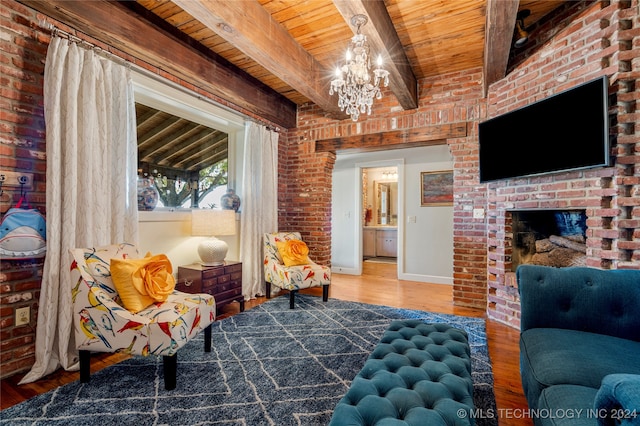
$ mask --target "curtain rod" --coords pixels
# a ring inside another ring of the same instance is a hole
[[[186,88],[147,69],[120,57],[117,55],[94,44],[59,28],[52,23],[41,18],[38,23],[40,27],[49,30],[53,36],[64,38],[92,50],[133,70],[145,76],[153,79],[161,83],[169,85],[200,100],[207,102],[219,108],[222,108],[230,112],[241,115],[245,120],[249,120],[265,126],[269,130],[280,133],[281,128],[266,121],[255,118],[216,102],[191,90]]]
[[[87,49],[93,50],[97,53],[108,58],[109,59],[114,60],[124,66],[131,67],[135,65],[106,50],[100,47],[95,44],[81,38],[59,28],[47,21],[40,20],[38,25],[50,31],[52,36],[66,39],[73,43],[75,43]]]

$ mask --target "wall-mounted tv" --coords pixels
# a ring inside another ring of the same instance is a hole
[[[497,180],[588,168],[610,166],[610,153],[608,103],[608,78],[604,77],[585,83],[524,107],[488,120],[479,124],[479,160],[480,182],[485,182]]]

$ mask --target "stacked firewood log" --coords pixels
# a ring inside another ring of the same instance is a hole
[[[582,235],[559,236],[552,235],[548,238],[542,239],[535,241],[535,251],[529,263],[533,264],[558,267],[575,266],[584,266],[586,263],[586,244]]]

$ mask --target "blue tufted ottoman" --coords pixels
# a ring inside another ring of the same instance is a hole
[[[427,324],[419,320],[402,320],[392,322],[356,377],[345,395],[337,405],[330,422],[330,426],[349,425],[376,425],[380,426],[403,425],[473,425],[473,384],[471,376],[470,349],[465,331],[446,324]]]

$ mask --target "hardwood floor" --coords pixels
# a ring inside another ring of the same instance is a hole
[[[362,276],[333,274],[329,294],[330,298],[382,305],[475,317],[486,317],[485,311],[454,306],[452,302],[452,286],[396,280],[396,265],[364,262]],[[500,426],[525,426],[534,424],[527,418],[527,405],[522,391],[519,368],[518,330],[496,322],[487,320],[486,325],[488,345],[494,376],[494,388],[498,410],[494,413],[481,413],[487,416],[491,415],[498,418]],[[17,385],[23,375],[17,375],[1,381],[1,408],[4,409],[41,393],[46,392],[59,386],[79,379],[79,373],[59,370],[33,384]],[[101,354],[92,357],[92,373],[127,358],[123,355]],[[239,310],[239,304],[233,303],[220,312],[217,319],[222,319],[236,314]],[[265,297],[245,302],[246,311],[265,302]],[[321,296],[321,288],[303,290],[302,292]]]

